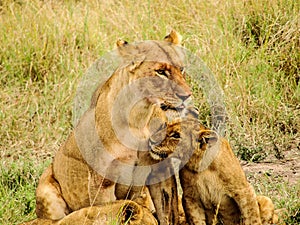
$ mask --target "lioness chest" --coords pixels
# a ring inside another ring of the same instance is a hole
[[[102,203],[109,202],[115,200],[114,191],[115,183],[105,178],[93,170],[85,161],[81,155],[79,150],[74,139],[73,133],[57,153],[54,158],[53,167],[54,176],[59,184],[61,189],[62,195],[68,206],[72,211],[85,207],[92,205],[96,205]]]

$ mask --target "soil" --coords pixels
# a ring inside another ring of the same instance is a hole
[[[273,180],[283,180],[290,185],[300,185],[300,151],[295,151],[290,151],[285,153],[284,159],[279,160],[274,157],[267,160],[261,161],[258,163],[251,163],[243,161],[241,163],[246,175],[251,183],[255,182],[264,176],[269,176]]]

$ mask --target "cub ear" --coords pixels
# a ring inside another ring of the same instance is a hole
[[[116,45],[119,49],[119,47],[123,47],[129,44],[128,43],[128,42],[124,40],[120,39],[118,39],[116,43]]]
[[[163,39],[166,41],[176,45],[180,45],[181,43],[181,39],[182,39],[181,35],[174,30],[173,30]]]
[[[218,133],[212,130],[200,130],[199,135],[197,140],[199,144],[200,149],[206,150],[207,146],[210,147],[217,143],[217,142],[219,138]],[[204,148],[206,149],[203,149]]]

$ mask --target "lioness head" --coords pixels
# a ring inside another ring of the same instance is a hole
[[[131,88],[141,95],[143,96],[153,103],[159,103],[164,111],[171,110],[179,112],[184,108],[191,103],[191,91],[185,79],[184,51],[182,47],[180,47],[180,36],[173,30],[163,41],[146,41],[130,44],[126,41],[119,40],[117,43],[118,52],[122,58],[124,67],[130,74],[129,79],[129,83],[134,83]]]
[[[195,156],[201,160],[206,152],[206,150],[210,148],[216,144],[218,140],[218,136],[216,132],[205,128],[203,125],[201,125],[197,119],[188,118],[186,119],[178,119],[168,123],[160,128],[156,133],[151,136],[149,140],[149,144],[150,154],[153,159],[158,160],[162,160],[168,157],[172,157],[182,159],[180,160],[186,161],[190,158]],[[200,161],[197,163],[200,164]]]

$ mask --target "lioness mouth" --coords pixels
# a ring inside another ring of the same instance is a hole
[[[166,111],[170,109],[175,110],[175,108],[170,105],[164,104],[166,103],[161,103],[160,108],[164,111]]]
[[[175,119],[180,118],[183,111],[184,111],[185,107],[183,104],[174,107],[173,105],[164,103],[161,103],[160,108],[167,113],[166,114],[166,115],[169,121],[173,121]]]
[[[182,104],[180,105],[175,107],[169,104],[163,103],[161,103],[161,106],[160,106],[163,111],[171,110],[180,111],[184,109],[186,107]]]

